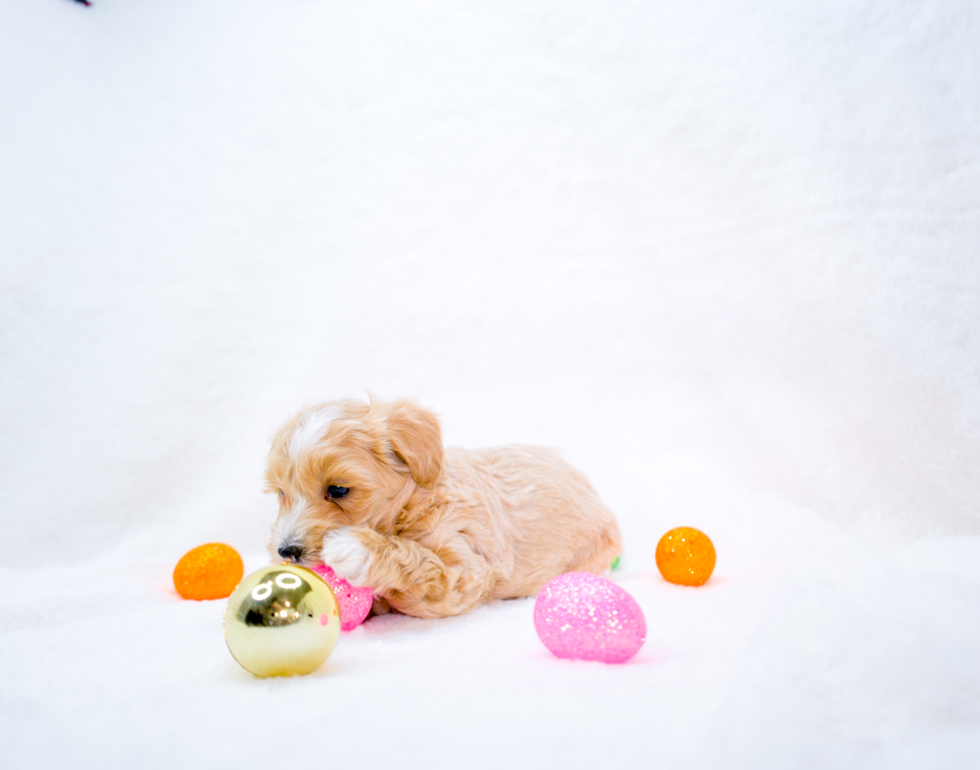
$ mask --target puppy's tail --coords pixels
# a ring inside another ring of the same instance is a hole
[[[617,564],[622,553],[622,539],[617,524],[613,521],[605,525],[598,538],[584,546],[577,555],[574,565],[570,567],[569,571],[583,571],[601,575],[610,574],[615,562]]]

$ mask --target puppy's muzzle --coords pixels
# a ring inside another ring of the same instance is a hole
[[[279,547],[278,552],[279,556],[290,561],[297,562],[302,554],[302,548],[297,545],[286,545]]]

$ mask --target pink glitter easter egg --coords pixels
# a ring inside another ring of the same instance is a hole
[[[349,631],[361,624],[369,614],[373,601],[373,590],[368,587],[353,587],[346,580],[339,578],[329,566],[323,565],[310,567],[315,572],[330,586],[334,593],[340,609],[342,631]]]
[[[558,576],[547,583],[538,594],[534,610],[535,629],[543,644],[557,657],[601,661],[607,663],[622,663],[634,656],[643,645],[646,635],[646,624],[644,614],[635,599],[621,587],[607,579],[590,573],[569,572]]]

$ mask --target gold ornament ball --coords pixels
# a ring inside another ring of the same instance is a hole
[[[664,579],[675,584],[691,586],[701,586],[711,577],[716,561],[716,555],[714,547],[709,537],[699,530],[691,527],[677,527],[667,532],[658,543],[655,556],[657,565]]]
[[[224,618],[224,635],[231,654],[242,667],[259,677],[303,675],[316,670],[331,654],[338,639],[341,623],[339,607],[332,590],[319,576],[303,567],[288,563],[263,568],[247,576],[238,586],[229,598]]]

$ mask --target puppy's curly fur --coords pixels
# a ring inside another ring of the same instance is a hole
[[[280,496],[280,510],[269,547],[274,559],[284,556],[306,565],[325,563],[353,584],[372,586],[380,602],[406,614],[427,618],[458,615],[494,599],[523,597],[536,593],[552,576],[571,570],[605,573],[622,548],[617,522],[583,475],[563,461],[554,451],[537,447],[511,446],[479,450],[443,449],[437,417],[407,401],[388,402],[344,400],[307,408],[287,422],[272,441],[267,471],[268,490]]]

